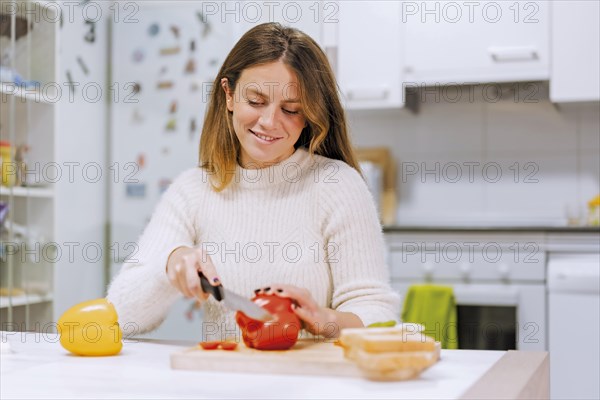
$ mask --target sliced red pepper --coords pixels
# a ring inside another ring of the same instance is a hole
[[[205,350],[216,350],[219,346],[221,342],[217,341],[212,341],[208,342],[200,342],[199,345]]]
[[[211,341],[207,342],[199,342],[199,345],[205,350],[215,350],[219,348],[219,347],[224,350],[231,351],[236,349],[237,345],[238,344],[234,342],[218,341]]]
[[[222,342],[220,343],[221,349],[229,351],[235,350],[237,346],[237,343],[233,342]]]

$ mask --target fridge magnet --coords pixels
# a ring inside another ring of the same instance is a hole
[[[158,24],[156,23],[154,23],[150,25],[148,29],[148,34],[153,37],[154,36],[155,36],[160,32],[160,28]]]
[[[176,113],[177,111],[177,101],[175,100],[171,103],[170,107],[170,111],[168,111],[172,114]]]
[[[209,35],[211,31],[211,27],[208,21],[202,12],[198,11],[197,14],[196,14],[202,27],[202,37],[204,38]]]
[[[137,49],[133,52],[132,57],[132,58],[135,63],[139,63],[143,61],[145,57],[145,53],[143,49]]]
[[[81,68],[85,75],[89,75],[89,70],[83,60],[79,55],[77,58],[77,62]]]
[[[176,129],[176,120],[175,118],[171,118],[167,123],[165,127],[165,130],[168,131],[175,131]]]
[[[129,183],[127,184],[126,185],[126,195],[127,197],[138,198],[142,198],[146,197],[146,184],[144,183]]]
[[[191,59],[187,62],[184,73],[185,72],[187,74],[191,74],[195,73],[196,67],[195,60],[193,59]]]
[[[133,110],[132,118],[132,122],[135,124],[140,124],[144,122],[144,118],[143,117],[140,113],[138,109],[137,108]]]
[[[144,155],[143,153],[138,155],[136,162],[139,168],[142,169],[145,167],[146,160],[145,153]]]
[[[175,38],[179,38],[179,34],[180,30],[178,26],[173,25],[169,27],[171,31],[175,37]]]
[[[192,40],[190,42],[190,52],[194,52],[195,50],[195,42],[196,41]]]
[[[160,89],[169,89],[173,87],[174,85],[172,81],[160,81],[159,83],[158,81],[157,88]]]
[[[214,67],[214,66],[218,65],[219,61],[219,60],[214,58],[209,60],[209,65],[210,67]]]
[[[136,82],[131,86],[132,88],[132,94],[137,94],[141,91],[141,87],[140,83]]]
[[[89,31],[84,35],[84,40],[90,43],[94,43],[95,41],[95,22],[86,19],[85,22],[89,27]]]
[[[191,92],[195,92],[199,90],[199,86],[197,82],[192,82],[190,85],[190,90]]]
[[[178,46],[174,46],[176,47],[171,47],[161,48],[160,51],[160,55],[164,56],[169,55],[173,55],[178,54],[181,50],[182,49]]]
[[[159,193],[161,193],[165,192],[170,185],[171,184],[171,180],[167,178],[161,178],[158,183]]]
[[[67,81],[69,86],[70,92],[73,95],[75,92],[75,87],[70,70],[68,70],[66,71]]]
[[[193,117],[190,121],[190,131],[189,133],[190,139],[193,139],[195,132],[197,128],[196,119],[194,118]]]

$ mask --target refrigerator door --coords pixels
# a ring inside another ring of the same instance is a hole
[[[109,178],[110,182],[110,279],[116,275],[126,258],[136,258],[139,246],[137,242],[162,194],[180,173],[198,165],[199,143],[204,115],[214,79],[227,54],[233,45],[233,34],[231,28],[221,21],[220,15],[203,15],[203,2],[139,2],[135,8],[122,8],[120,18],[115,17],[112,21],[111,113]],[[181,299],[172,308],[167,319],[151,336],[156,338],[198,340],[201,329],[200,313],[190,300]]]

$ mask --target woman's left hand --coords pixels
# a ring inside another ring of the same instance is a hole
[[[292,308],[297,316],[303,321],[303,328],[315,335],[319,335],[330,338],[334,338],[339,336],[340,328],[337,323],[337,315],[334,310],[324,307],[319,306],[307,289],[301,288],[295,286],[282,284],[276,284],[269,287],[258,289],[254,292],[257,294],[271,294],[283,297],[290,298],[294,301]]]

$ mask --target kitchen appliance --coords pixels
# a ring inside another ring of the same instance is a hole
[[[600,253],[585,254],[581,253],[551,253],[548,265],[549,348],[550,356],[551,399],[600,399],[600,394],[600,328]]]
[[[546,344],[545,252],[536,247],[540,240],[515,241],[515,234],[488,240],[472,235],[460,235],[454,234],[440,240],[419,240],[417,235],[408,240],[401,236],[388,240],[392,285],[401,295],[406,294],[410,285],[425,282],[453,287],[457,306],[457,339],[449,336],[449,340],[458,340],[458,349],[505,350],[522,350],[545,351]],[[427,327],[426,332],[434,329],[442,335],[449,335],[448,326]]]
[[[109,280],[117,274],[126,258],[136,256],[140,234],[148,222],[162,194],[173,180],[183,171],[197,166],[199,138],[208,98],[212,90],[212,82],[234,41],[234,33],[229,25],[219,21],[218,16],[203,18],[201,2],[157,2],[136,3],[135,17],[136,23],[112,23],[112,59],[119,61],[113,63],[111,72],[115,99],[111,111],[109,147],[110,159],[109,175],[110,265]],[[192,300],[183,298],[174,303],[168,316],[158,329],[146,335],[153,338],[195,340],[201,330],[201,315],[194,307]],[[165,49],[177,49],[176,55],[160,53]],[[172,88],[164,88],[168,84],[172,84]]]

